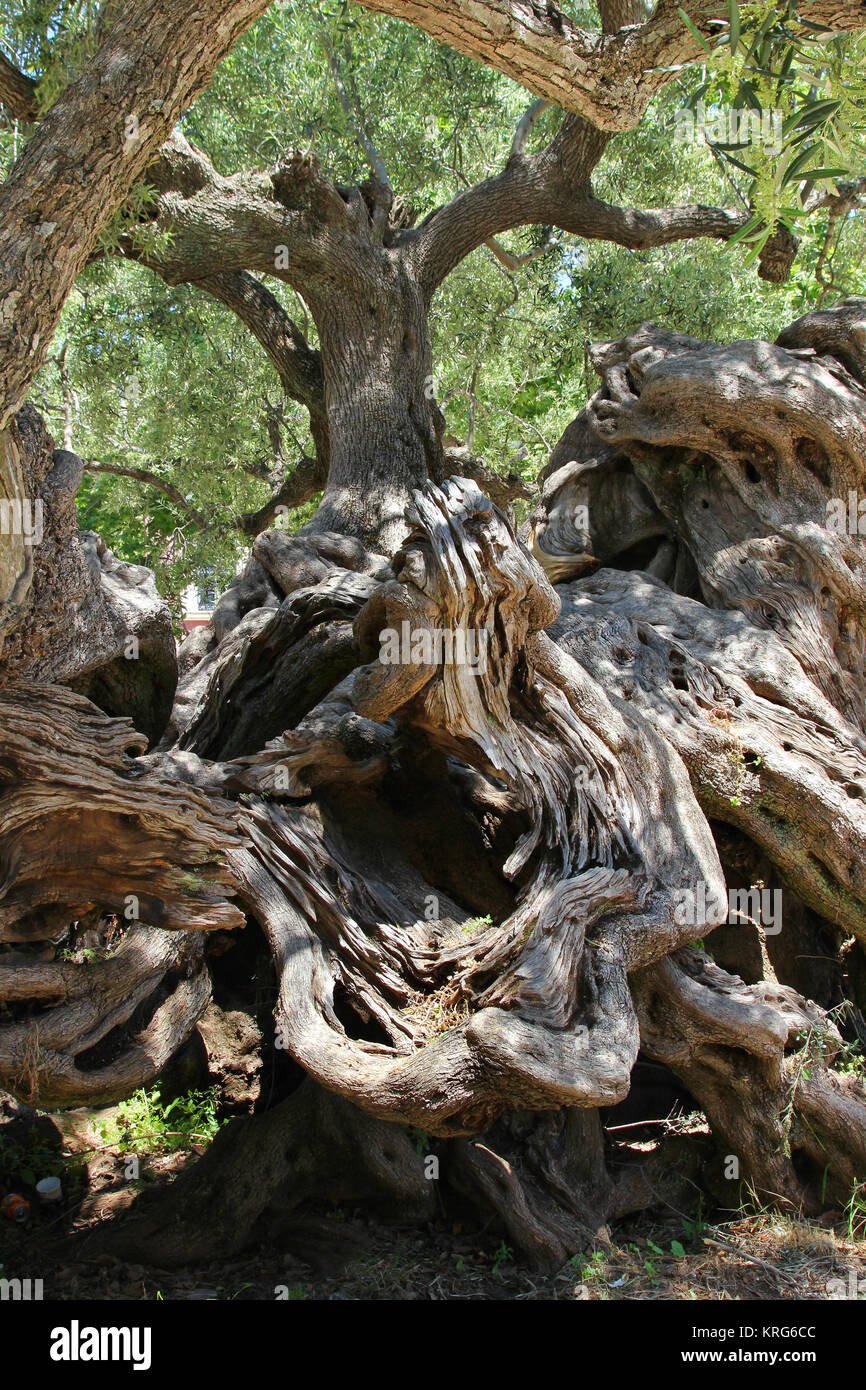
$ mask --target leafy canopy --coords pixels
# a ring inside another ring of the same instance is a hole
[[[437,296],[433,320],[436,387],[450,433],[495,467],[535,476],[559,435],[594,387],[586,349],[593,339],[618,337],[646,318],[707,338],[773,337],[790,318],[840,292],[866,292],[862,213],[804,215],[810,198],[863,168],[864,38],[805,31],[788,7],[739,6],[732,0],[729,17],[704,45],[702,62],[672,76],[637,130],[612,141],[594,179],[597,196],[625,205],[654,206],[696,202],[751,208],[755,215],[738,247],[698,241],[639,253],[531,227],[502,238],[516,254],[550,242],[551,250],[511,273],[484,247],[460,265]],[[280,383],[255,340],[230,312],[191,286],[166,287],[155,275],[113,255],[119,235],[134,228],[151,195],[145,183],[115,218],[98,258],[79,278],[33,395],[59,435],[71,417],[71,445],[87,459],[145,470],[178,489],[185,507],[151,485],[104,473],[88,473],[79,497],[82,524],[99,530],[118,554],[154,568],[162,591],[175,596],[194,578],[223,586],[248,548],[233,519],[267,500],[272,448],[266,426],[269,407],[282,407],[284,453],[291,459],[313,451],[305,410],[280,398]],[[323,22],[306,0],[278,2],[238,42],[181,126],[222,172],[271,166],[290,148],[310,149],[333,178],[348,183],[368,176],[364,155],[338,96],[323,42],[322,25],[394,187],[422,215],[503,166],[528,93],[504,77],[437,44],[412,27],[343,3],[322,7]],[[0,0],[0,46],[38,82],[38,101],[47,108],[93,50],[109,11],[105,4]],[[710,116],[733,106],[782,111],[781,149],[716,141],[677,142],[677,114],[701,103]],[[780,288],[758,281],[751,263],[769,229],[781,220],[803,238],[792,281]],[[279,281],[268,284],[315,346],[315,329],[302,301]],[[27,132],[0,117],[0,169],[9,168]],[[532,135],[534,147],[552,136],[562,116],[548,109]],[[598,23],[593,6],[563,6],[583,24]]]

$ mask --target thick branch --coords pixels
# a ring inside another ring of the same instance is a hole
[[[302,506],[325,487],[327,480],[327,466],[319,459],[304,457],[299,461],[290,475],[263,506],[255,511],[242,514],[237,518],[237,526],[247,537],[254,538],[269,527],[278,514],[278,509],[282,507],[295,508]]]
[[[640,210],[615,207],[591,196],[590,174],[608,140],[576,118],[569,119],[549,147],[534,156],[512,159],[500,174],[463,192],[424,223],[416,235],[423,282],[431,293],[469,252],[486,243],[502,261],[495,235],[519,225],[547,224],[586,238],[607,240],[637,250],[702,236],[726,240],[747,222],[748,212],[695,205],[660,209]]]
[[[278,276],[296,287],[349,259],[345,233],[358,230],[360,194],[351,208],[338,189],[322,174],[314,157],[294,150],[272,172],[240,172],[224,177],[214,168],[207,156],[174,131],[147,170],[147,179],[159,193],[153,223],[155,230],[171,232],[171,241],[156,254],[144,255],[132,239],[121,250],[160,274],[168,283],[201,282],[214,274],[215,268],[223,272],[250,269]],[[351,264],[344,265],[347,278],[352,274]]]
[[[26,122],[34,122],[39,112],[35,96],[37,83],[24,74],[0,52],[0,103],[15,119]]]
[[[4,384],[0,402],[0,429],[4,429],[42,363],[69,289],[88,258],[101,231],[141,177],[168,132],[206,84],[212,72],[237,37],[267,8],[268,0],[205,0],[191,9],[172,0],[143,0],[120,10],[101,47],[46,115],[0,190],[0,359]]]
[[[704,52],[683,23],[675,0],[661,0],[651,18],[644,24],[631,24],[628,5],[610,5],[604,13],[606,27],[617,27],[617,33],[603,34],[577,26],[553,4],[543,4],[538,0],[361,0],[366,8],[410,21],[439,41],[502,72],[531,91],[592,122],[598,129],[613,132],[631,129],[638,124],[654,94],[670,79],[670,66],[693,64]],[[807,0],[800,8],[800,18],[828,24],[836,30],[852,30],[864,27],[862,6],[849,0]],[[687,11],[698,28],[708,34],[711,20],[729,18],[728,0],[693,0]]]

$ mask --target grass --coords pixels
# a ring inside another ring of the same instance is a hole
[[[851,1195],[844,1213],[847,1225],[848,1240],[864,1239],[866,1235],[866,1182],[858,1183],[854,1182]]]

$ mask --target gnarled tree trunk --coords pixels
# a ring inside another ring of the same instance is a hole
[[[124,683],[100,679],[118,655],[29,667],[13,622],[39,629],[40,607],[10,620],[0,717],[0,1082],[45,1106],[111,1099],[156,1073],[208,1003],[204,931],[258,923],[278,975],[277,1038],[308,1075],[295,1097],[227,1134],[170,1199],[170,1213],[154,1210],[99,1240],[167,1260],[214,1252],[198,1213],[218,1206],[223,1240],[238,1248],[275,1201],[333,1187],[335,1166],[311,1160],[344,1124],[365,1152],[350,1195],[388,1194],[422,1216],[433,1199],[400,1124],[432,1135],[444,1185],[495,1211],[527,1258],[557,1264],[612,1218],[704,1185],[717,1195],[729,1157],[759,1193],[810,1209],[819,1170],[838,1191],[866,1173],[866,1089],[831,1065],[858,1013],[828,1017],[832,993],[854,974],[865,936],[862,568],[859,539],[832,529],[832,503],[866,481],[866,399],[855,350],[863,324],[856,304],[769,343],[717,347],[648,327],[595,351],[603,385],[557,451],[525,545],[472,481],[439,478],[436,408],[418,401],[430,362],[420,298],[400,281],[368,305],[321,305],[325,380],[332,472],[321,515],[299,538],[265,532],[246,576],[221,603],[213,628],[184,649],[173,714],[155,751],[122,720]],[[627,1097],[640,1053],[677,1075],[708,1119],[711,1137],[672,1140],[647,1157],[605,1134],[605,1110]],[[792,988],[793,953],[768,945],[761,893],[778,887],[804,941],[812,932],[844,951],[817,1004]],[[66,948],[70,922],[102,910],[120,917],[114,947],[95,963],[42,959]],[[83,553],[69,514],[61,513],[47,547],[33,553],[33,593]],[[741,945],[728,939],[724,969],[712,959],[715,927],[729,933],[729,889],[746,893]],[[18,443],[18,463],[45,484],[52,461]],[[116,570],[104,564],[87,602],[107,605]],[[252,1184],[246,1168],[255,1133],[268,1159]]]

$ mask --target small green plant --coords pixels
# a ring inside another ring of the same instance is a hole
[[[658,1281],[659,1273],[659,1260],[664,1257],[665,1253],[655,1242],[648,1238],[646,1242],[647,1246],[653,1253],[653,1255],[645,1258],[643,1263],[644,1269],[650,1280],[654,1284]]]
[[[498,1275],[501,1266],[506,1263],[510,1262],[513,1258],[514,1251],[503,1240],[497,1249],[494,1253],[492,1271],[494,1275]]]
[[[461,932],[465,935],[470,935],[480,930],[486,930],[492,926],[492,918],[489,914],[483,917],[479,917],[468,919],[461,928]]]
[[[866,1231],[866,1182],[855,1182],[853,1186],[851,1196],[844,1211],[847,1227],[848,1238],[852,1240],[861,1239]]]
[[[700,1211],[693,1221],[686,1218],[682,1218],[683,1237],[687,1243],[696,1243],[700,1241],[704,1233],[708,1228]]]
[[[866,1080],[866,1056],[864,1056],[863,1048],[859,1040],[851,1043],[845,1043],[835,1056],[832,1063],[833,1069],[845,1074],[858,1076]]]
[[[77,949],[65,948],[58,953],[57,958],[59,961],[77,963],[98,963],[102,958],[97,951],[92,948],[79,948]]]
[[[606,1271],[606,1256],[604,1250],[597,1250],[591,1255],[576,1255],[571,1258],[570,1262],[580,1280],[584,1282],[602,1279]]]
[[[119,1153],[130,1152],[164,1153],[189,1149],[193,1142],[211,1142],[220,1126],[215,1089],[191,1092],[176,1098],[167,1104],[162,1101],[159,1082],[149,1091],[140,1089],[118,1106],[115,1114],[100,1127],[105,1142],[117,1148]]]
[[[42,1178],[56,1175],[67,1166],[64,1157],[56,1148],[49,1146],[35,1131],[32,1138],[19,1143],[13,1143],[0,1136],[0,1178],[8,1185],[14,1187],[21,1185],[33,1187]]]
[[[425,1155],[431,1152],[431,1141],[430,1136],[418,1128],[408,1125],[406,1131],[416,1150],[420,1154]]]

